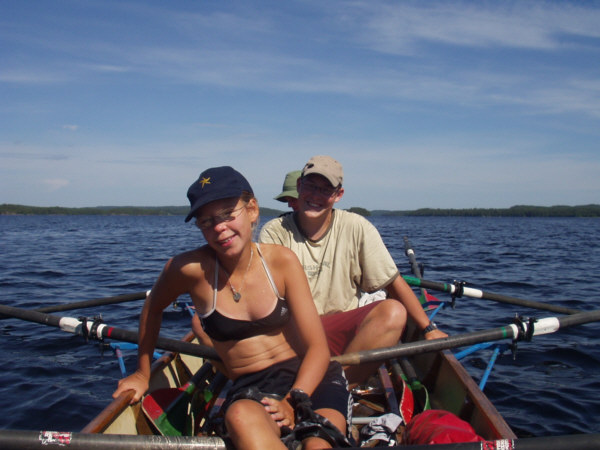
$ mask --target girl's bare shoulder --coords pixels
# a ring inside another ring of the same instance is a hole
[[[298,264],[298,259],[296,255],[293,251],[286,247],[278,244],[270,244],[260,243],[260,249],[262,253],[270,264],[283,265],[281,266],[292,264]]]
[[[214,253],[207,245],[205,246],[178,254],[170,259],[167,264],[167,268],[183,271],[193,268],[197,270],[198,268],[204,271],[207,265],[214,262]]]

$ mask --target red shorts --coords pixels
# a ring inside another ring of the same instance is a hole
[[[331,354],[335,356],[343,354],[344,350],[355,336],[360,325],[368,314],[379,302],[374,302],[367,305],[350,311],[335,313],[329,315],[321,316],[321,319],[326,335]]]

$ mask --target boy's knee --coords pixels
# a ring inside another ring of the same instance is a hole
[[[374,310],[378,313],[376,319],[380,326],[384,327],[385,326],[393,328],[404,327],[407,317],[407,312],[404,306],[398,301],[390,299],[380,301],[380,305]]]

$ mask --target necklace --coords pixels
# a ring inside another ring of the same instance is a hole
[[[251,246],[251,252],[248,265],[247,265],[246,269],[242,278],[241,286],[242,287],[238,290],[237,291],[231,282],[230,278],[231,278],[230,274],[224,269],[223,269],[225,272],[228,278],[228,283],[232,292],[233,298],[233,299],[236,303],[239,302],[242,296],[241,291],[243,289],[245,282],[245,278],[247,274],[252,261],[253,253],[253,249]]]

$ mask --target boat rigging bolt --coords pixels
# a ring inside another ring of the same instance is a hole
[[[460,298],[463,296],[464,292],[464,287],[467,283],[466,281],[462,281],[454,280],[453,284],[454,288],[451,295],[452,301],[451,300],[451,305],[452,309],[455,309],[455,306],[456,298]]]

